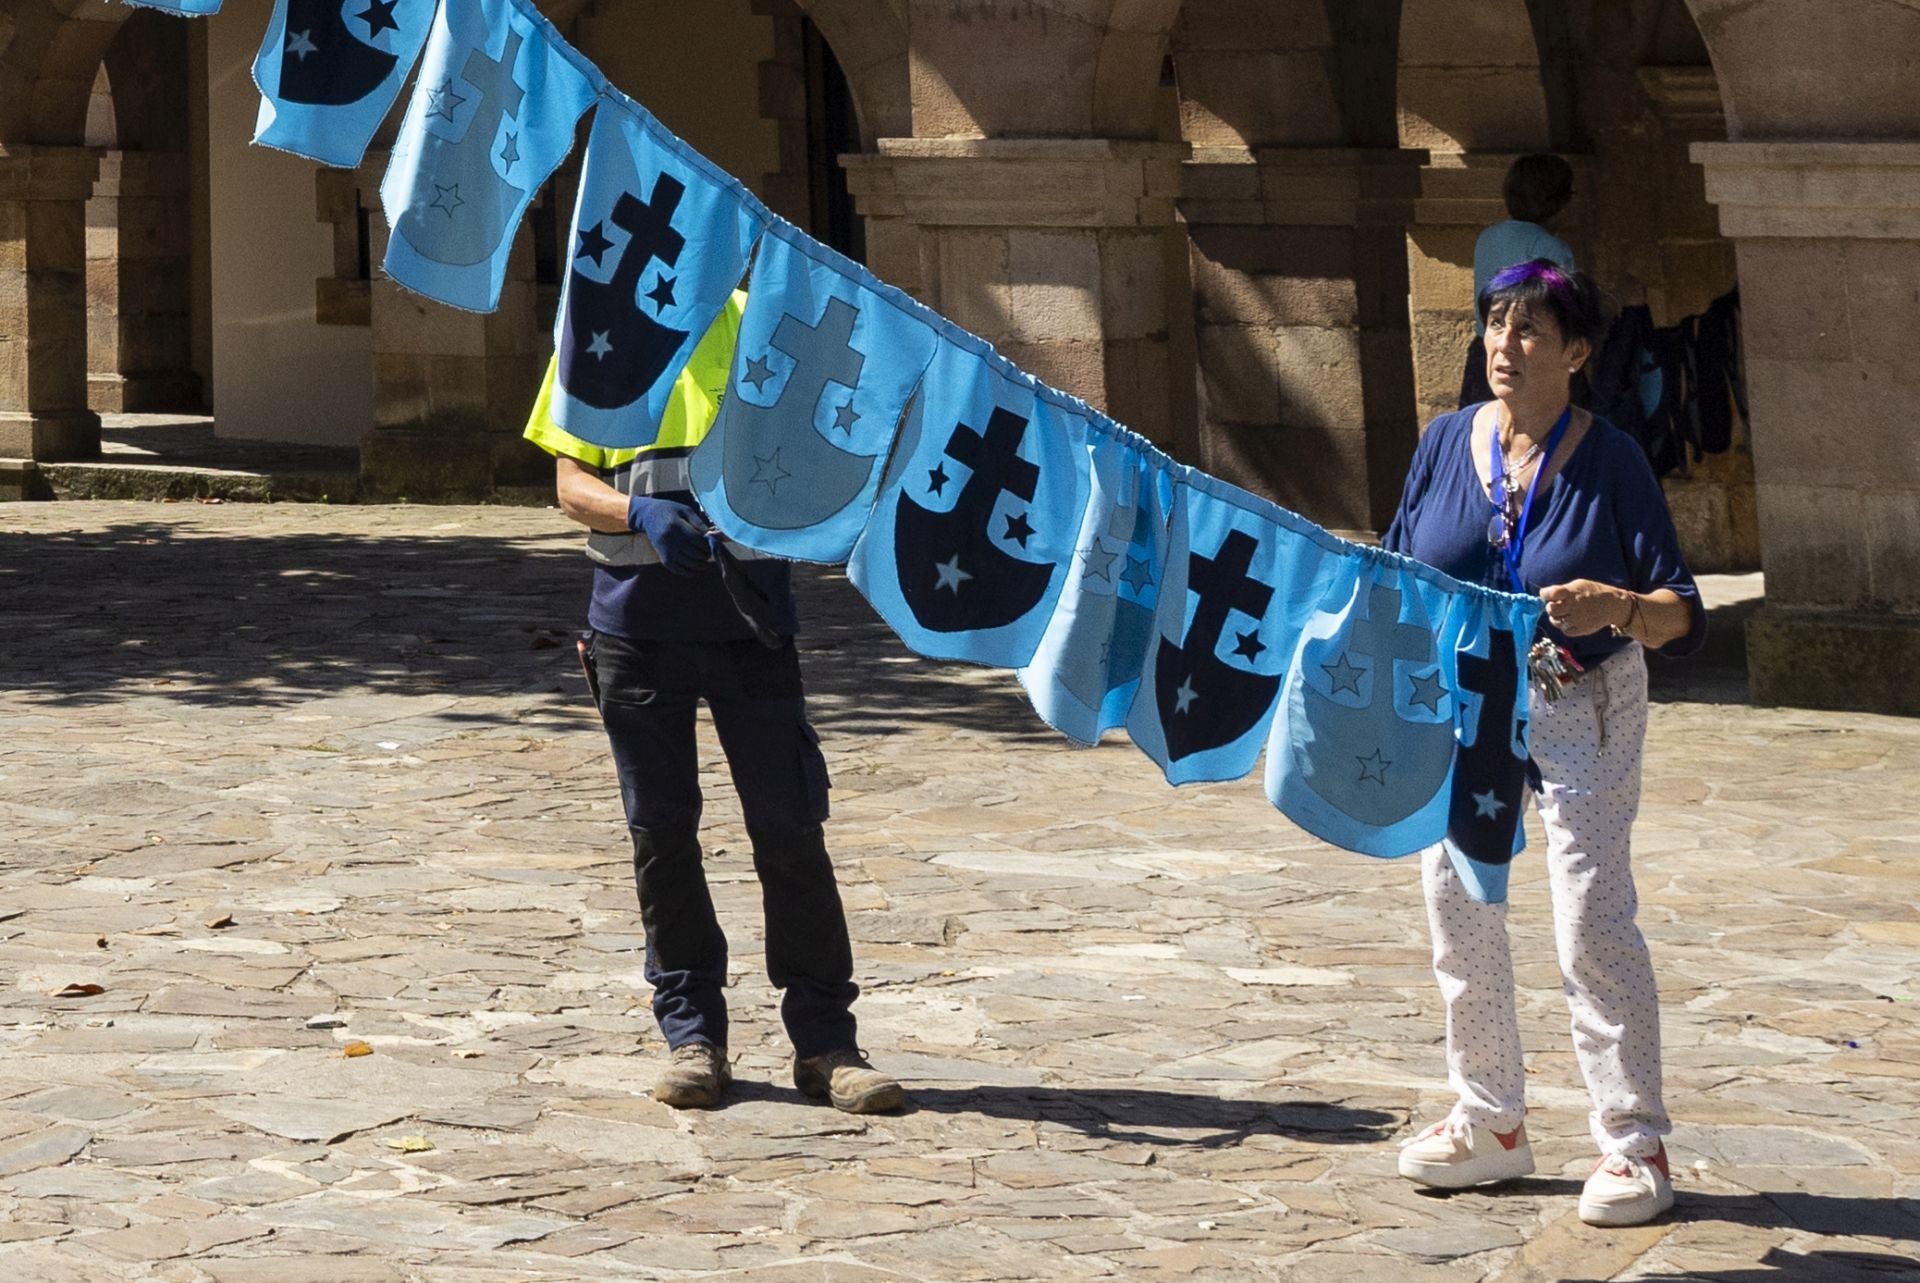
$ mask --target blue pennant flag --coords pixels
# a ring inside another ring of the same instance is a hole
[[[1510,861],[1524,845],[1523,819],[1529,758],[1527,744],[1528,701],[1527,653],[1538,605],[1522,598],[1517,606],[1490,606],[1475,599],[1471,606],[1474,617],[1456,654],[1459,744],[1450,796],[1445,846],[1471,895],[1494,903],[1505,899]]]
[[[572,253],[556,324],[556,386],[551,409],[556,424],[575,437],[613,449],[652,444],[679,371],[740,283],[754,243],[770,215],[738,182],[713,167],[635,106],[606,99],[595,114],[573,222]]]
[[[180,16],[196,17],[213,15],[220,10],[222,0],[125,0],[130,6],[149,8]]]
[[[1356,552],[1338,561],[1341,573],[1317,596],[1295,650],[1282,713],[1276,720],[1266,769],[1269,799],[1301,827],[1337,845],[1377,856],[1404,856],[1439,841],[1445,832],[1455,751],[1456,699],[1455,641],[1467,600],[1411,572],[1411,564],[1385,555],[1363,556]]]
[[[1031,662],[1068,575],[1089,493],[1086,410],[992,357],[985,344],[965,346],[945,338],[901,431],[887,483],[849,563],[849,578],[907,645],[922,655],[1018,669]]]
[[[425,44],[438,0],[277,0],[254,69],[254,79],[263,96],[254,141],[332,166],[357,167],[371,138],[386,117]]]
[[[536,191],[572,148],[576,123],[592,103],[602,80],[597,71],[561,39],[545,19],[508,0],[444,0],[428,41],[419,77],[380,193],[392,233],[384,265],[388,274],[402,285],[446,303],[474,311],[490,311],[497,305],[515,233]]]
[[[867,522],[901,415],[934,354],[937,338],[922,309],[790,226],[777,223],[760,244],[726,395],[714,424],[691,460],[692,489],[704,509],[728,536],[763,553],[829,564],[846,561]]]
[[[1520,847],[1519,823],[1525,786],[1526,648],[1517,639],[1530,638],[1540,605],[1530,598],[1462,591],[1461,586],[1410,560],[1370,551],[1346,560],[1347,571],[1324,590],[1303,630],[1267,758],[1266,787],[1273,803],[1305,830],[1346,849],[1387,857],[1407,855],[1447,839],[1474,895],[1504,898],[1506,864]]]
[[[1341,573],[1344,564],[1300,531],[1314,528],[1280,509],[1203,474],[1186,470],[1175,490],[1166,564],[1153,641],[1126,728],[1137,746],[1160,766],[1171,783],[1236,779],[1248,773],[1258,760],[1299,630],[1302,603],[1317,599],[1325,581]]]
[[[1155,630],[1160,584],[1165,574],[1175,466],[1131,434],[1108,423],[1098,423],[1088,445],[1091,491],[1065,588],[1032,661],[1018,676],[1040,717],[1057,730],[1085,744],[1096,744],[1104,731],[1124,725],[1141,683]]]

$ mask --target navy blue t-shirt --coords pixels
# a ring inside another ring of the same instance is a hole
[[[633,565],[595,565],[588,617],[592,629],[631,640],[711,642],[748,640],[756,635],[728,592],[717,564],[711,562],[684,576],[656,563]],[[791,588],[791,563],[784,559],[742,559],[738,564],[748,582],[768,603],[762,618],[777,632],[786,637],[797,633],[797,614]],[[682,502],[699,511],[690,493],[678,492],[657,496]]]
[[[1560,471],[1538,489],[1521,552],[1520,571],[1526,592],[1583,578],[1645,594],[1667,588],[1689,601],[1692,622],[1687,633],[1658,649],[1676,657],[1695,652],[1705,640],[1706,618],[1692,574],[1686,565],[1662,490],[1638,442],[1598,416]],[[1382,540],[1385,547],[1433,566],[1465,582],[1509,589],[1504,559],[1486,538],[1493,507],[1472,459],[1472,423],[1479,405],[1438,417],[1426,430],[1412,461],[1399,510]],[[1630,644],[1607,628],[1582,638],[1567,638],[1542,619],[1541,633],[1568,647],[1581,665],[1589,668]]]

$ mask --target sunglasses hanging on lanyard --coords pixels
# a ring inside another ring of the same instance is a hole
[[[1494,508],[1488,530],[1488,541],[1501,555],[1510,591],[1527,593],[1520,569],[1525,539],[1541,477],[1571,425],[1571,405],[1560,416],[1543,445],[1537,444],[1509,472],[1497,429],[1490,442],[1490,495]],[[1529,671],[1548,700],[1556,699],[1568,681],[1581,670],[1571,653],[1548,638],[1539,638],[1529,650]],[[1517,475],[1537,453],[1541,456],[1521,500]]]

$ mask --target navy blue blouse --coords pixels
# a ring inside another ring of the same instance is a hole
[[[1698,651],[1705,638],[1706,618],[1692,574],[1686,564],[1662,490],[1638,443],[1598,416],[1557,475],[1540,485],[1522,548],[1520,571],[1527,591],[1584,578],[1645,594],[1668,588],[1689,601],[1692,622],[1686,634],[1658,649],[1675,657]],[[1476,406],[1438,417],[1427,429],[1413,459],[1398,512],[1382,542],[1387,549],[1409,555],[1466,582],[1508,589],[1504,560],[1486,539],[1493,508],[1472,459],[1471,440]],[[1567,638],[1542,619],[1541,633],[1569,647],[1579,664],[1590,667],[1630,644],[1607,628],[1582,638]]]

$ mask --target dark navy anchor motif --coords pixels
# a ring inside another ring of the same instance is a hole
[[[1525,790],[1527,761],[1514,750],[1524,723],[1515,724],[1515,708],[1519,681],[1514,634],[1509,630],[1490,627],[1487,659],[1462,652],[1458,657],[1460,688],[1481,696],[1474,741],[1458,748],[1449,809],[1448,837],[1463,854],[1484,863],[1505,864],[1512,860],[1514,835]]]
[[[630,192],[620,193],[609,220],[629,235],[610,282],[598,283],[579,271],[571,274],[559,348],[559,382],[567,393],[588,406],[611,410],[632,404],[652,387],[680,349],[689,332],[666,327],[638,306],[638,289],[652,259],[671,265],[677,262],[686,243],[670,222],[686,190],[684,183],[663,173],[655,183],[651,201],[644,204]],[[607,244],[597,225],[581,234],[583,244],[576,257],[601,257]]]
[[[957,426],[943,454],[970,470],[950,512],[932,512],[913,500],[909,489],[900,494],[895,517],[895,558],[903,597],[919,624],[932,631],[949,633],[1000,628],[1022,619],[1044,598],[1056,568],[1052,563],[1025,561],[1004,551],[995,541],[990,526],[1002,490],[1031,504],[1038,490],[1039,467],[1017,455],[1030,420],[996,406],[983,434],[964,424]],[[1006,517],[1004,536],[1025,546],[1033,531],[1023,511]],[[943,462],[937,462],[927,478],[928,493],[939,495],[951,481]]]
[[[1455,752],[1452,719],[1431,723],[1409,721],[1395,711],[1395,660],[1438,665],[1430,629],[1400,622],[1401,590],[1377,581],[1369,590],[1367,619],[1350,619],[1346,635],[1325,643],[1317,667],[1326,674],[1332,693],[1349,693],[1364,701],[1352,706],[1323,693],[1312,678],[1316,661],[1308,659],[1304,709],[1311,734],[1301,750],[1312,767],[1305,780],[1313,791],[1356,821],[1382,827],[1404,820],[1426,804],[1445,781]],[[1413,679],[1414,702],[1451,698],[1429,674],[1423,696],[1421,679]],[[1352,663],[1356,656],[1370,661],[1370,667]]]
[[[1182,644],[1175,646],[1162,637],[1155,658],[1156,698],[1169,761],[1233,744],[1263,720],[1281,683],[1281,676],[1257,674],[1222,662],[1216,655],[1232,609],[1258,619],[1264,615],[1274,593],[1271,587],[1247,575],[1259,543],[1253,537],[1237,529],[1229,531],[1215,557],[1190,554],[1188,590],[1199,597],[1193,621]]]
[[[416,200],[402,212],[395,230],[423,257],[446,265],[464,267],[488,262],[512,230],[517,204],[526,191],[501,177],[493,166],[493,140],[504,118],[518,115],[525,93],[513,77],[513,68],[524,42],[520,31],[510,28],[501,59],[490,58],[481,48],[470,51],[459,80],[480,93],[482,100],[458,143],[427,130],[418,167],[435,191],[432,201]],[[465,97],[452,79],[437,88],[427,86],[429,113],[451,121]]]
[[[368,43],[382,31],[398,29],[392,18],[393,0],[355,0],[370,5],[359,18],[366,30],[357,34],[344,16],[342,0],[287,0],[286,37],[281,54],[279,96],[286,101],[313,105],[338,106],[357,102],[385,83],[397,64],[398,56]]]
[[[829,297],[819,325],[810,325],[789,313],[781,318],[770,345],[793,360],[793,368],[773,405],[760,407],[736,392],[725,399],[712,434],[721,437],[727,502],[741,519],[768,530],[802,529],[818,524],[853,502],[868,484],[876,458],[841,450],[814,427],[814,417],[830,383],[857,389],[867,358],[850,344],[860,311],[839,297]],[[737,379],[758,389],[774,378],[767,356],[743,350],[736,358]],[[699,486],[708,455],[705,451],[695,453],[695,477]]]

